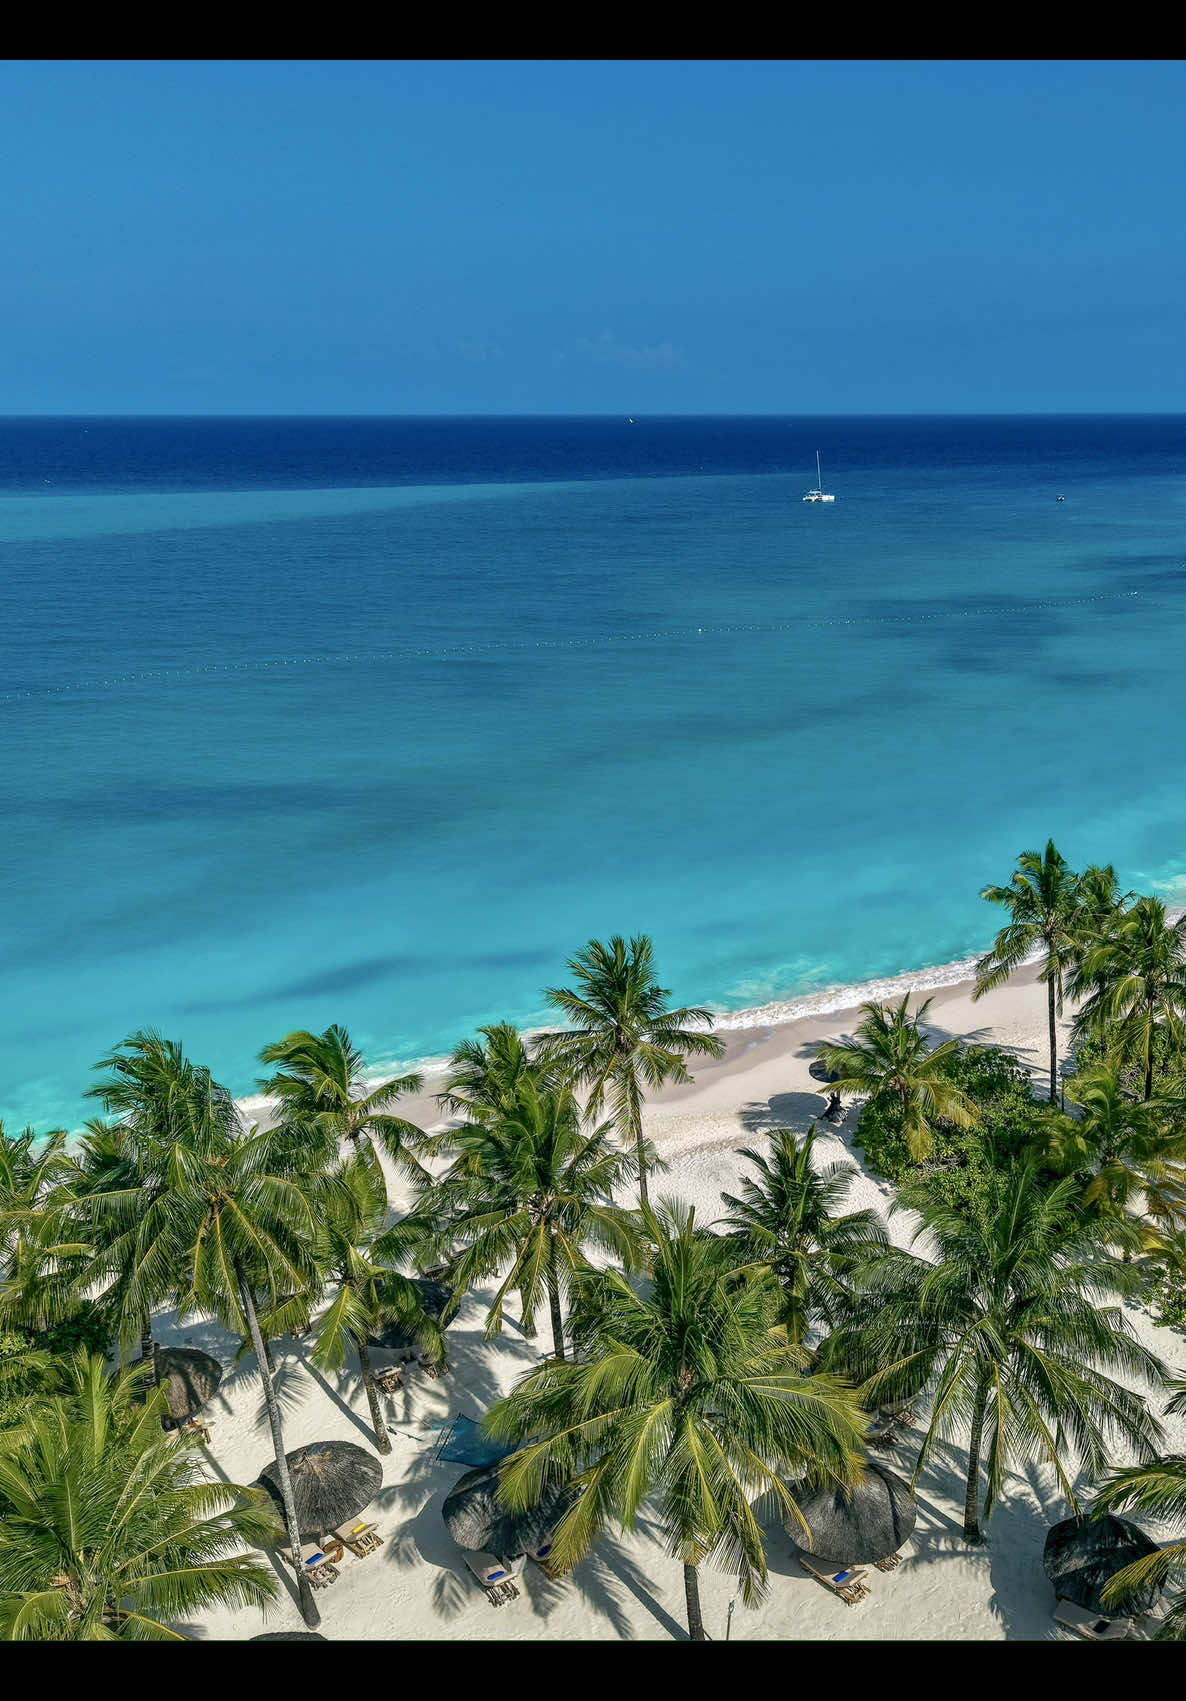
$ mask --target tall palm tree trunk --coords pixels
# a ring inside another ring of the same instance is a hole
[[[964,1535],[967,1542],[979,1545],[982,1539],[979,1520],[980,1488],[980,1457],[989,1384],[983,1379],[977,1388],[973,1408],[964,1517]]]
[[[683,1568],[686,1604],[687,1619],[690,1641],[704,1641],[708,1640],[703,1624],[701,1612],[697,1567],[685,1563]]]
[[[364,1386],[366,1390],[377,1450],[382,1454],[390,1454],[391,1444],[386,1426],[381,1413],[378,1396],[378,1392],[373,1376],[369,1351],[365,1340],[355,1336],[355,1340]]]
[[[1048,983],[1048,1009],[1050,1068],[1050,1078],[1049,1099],[1052,1104],[1057,1102],[1057,1036],[1056,1013],[1056,989],[1054,977],[1052,973]]]
[[[520,1326],[525,1339],[532,1340],[536,1337],[537,1331],[533,1320],[529,1325],[526,1320],[527,1306],[525,1290],[520,1289],[521,1322]]]
[[[640,1203],[645,1207],[649,1204],[644,1142],[641,1113],[641,1107],[635,1082],[630,1083],[630,1123],[635,1145],[637,1159]]]
[[[277,1472],[291,1552],[297,1567],[297,1579],[301,1614],[308,1628],[315,1630],[321,1621],[308,1578],[300,1559],[302,1545],[288,1469],[280,1414],[250,1285],[242,1271],[237,1270],[241,1300],[263,1382],[266,1405],[273,1444],[276,1450]]]
[[[153,1335],[152,1318],[149,1312],[142,1322],[140,1339],[141,1357],[147,1366],[145,1381],[147,1388],[155,1387],[157,1382],[156,1357],[156,1350]]]
[[[1154,1025],[1152,1004],[1150,1003],[1147,1013],[1146,1024],[1145,1065],[1144,1098],[1146,1102],[1151,1100],[1153,1093],[1153,1035]]]
[[[565,1348],[556,1255],[555,1240],[549,1230],[549,1246],[547,1283],[555,1357],[562,1362],[565,1358]]]

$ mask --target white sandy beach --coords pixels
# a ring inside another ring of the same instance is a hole
[[[647,1519],[634,1533],[605,1540],[569,1579],[554,1581],[530,1566],[518,1599],[496,1610],[469,1576],[441,1521],[441,1501],[465,1467],[433,1462],[433,1423],[462,1412],[476,1418],[537,1359],[548,1329],[528,1343],[512,1323],[492,1344],[483,1340],[484,1297],[479,1292],[469,1295],[448,1334],[449,1373],[437,1381],[409,1371],[403,1391],[387,1400],[393,1452],[383,1461],[384,1485],[371,1512],[381,1526],[385,1545],[365,1561],[346,1555],[337,1582],[317,1595],[324,1635],[332,1639],[664,1639],[684,1636],[682,1572]],[[870,1594],[851,1609],[802,1572],[786,1535],[776,1526],[769,1539],[770,1584],[765,1600],[751,1609],[737,1599],[732,1639],[1051,1639],[1063,1634],[1052,1625],[1053,1594],[1040,1566],[1045,1531],[1069,1511],[1065,1498],[1042,1472],[1016,1478],[991,1522],[987,1545],[970,1551],[961,1540],[962,1461],[936,1457],[918,1486],[919,1520],[903,1562],[893,1573],[870,1572]],[[697,1069],[695,1083],[664,1092],[647,1109],[647,1129],[671,1170],[652,1184],[652,1193],[682,1197],[708,1222],[721,1214],[721,1190],[735,1190],[743,1165],[736,1152],[773,1126],[803,1129],[824,1107],[808,1071],[813,1042],[851,1029],[852,1010],[822,1011],[784,1024],[730,1028],[726,1058]],[[936,990],[930,1018],[935,1030],[1010,1047],[1045,1086],[1046,993],[1029,970],[1007,987],[973,1004],[968,982]],[[329,1381],[308,1367],[302,1343],[285,1339],[276,1348],[288,1448],[334,1437],[372,1446],[367,1403],[355,1370]],[[258,1376],[250,1359],[228,1376],[208,1409],[214,1439],[205,1456],[214,1474],[249,1483],[273,1455]],[[275,1559],[282,1594],[265,1621],[256,1611],[218,1612],[185,1627],[191,1636],[234,1639],[301,1626],[292,1574]],[[235,1345],[217,1324],[160,1318],[157,1339],[203,1347],[229,1366]],[[736,1579],[704,1565],[701,1584],[705,1623],[713,1638],[723,1638]],[[1142,1341],[1186,1372],[1186,1341],[1134,1310],[1130,1315]],[[850,1189],[850,1210],[870,1204],[887,1214],[893,1190],[861,1171]],[[821,1162],[850,1151],[855,1116],[819,1142]],[[439,1119],[428,1094],[403,1112],[426,1127]],[[909,1476],[918,1449],[907,1442],[885,1458]],[[1167,1419],[1169,1446],[1186,1449],[1186,1420]],[[895,1242],[908,1243],[912,1224],[902,1213],[888,1220]]]

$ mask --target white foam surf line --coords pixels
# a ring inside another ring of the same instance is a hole
[[[944,964],[932,965],[869,981],[835,985],[782,1000],[732,1011],[711,1003],[706,1005],[713,1015],[713,1030],[720,1033],[783,1025],[812,1016],[854,1009],[865,1003],[884,1003],[912,992],[932,992],[974,982],[978,956],[971,956]],[[422,1090],[433,1091],[431,1082],[444,1080],[451,1058],[438,1054],[408,1061],[391,1059],[369,1068],[364,1079],[369,1088],[398,1074],[420,1074],[424,1079]],[[236,1099],[239,1110],[251,1121],[271,1112],[275,1102],[259,1094]],[[1174,925],[1186,912],[1186,906],[1167,908],[1167,921]],[[1028,967],[1042,960],[1041,947],[1028,954],[1018,967]],[[528,1042],[550,1030],[541,1027],[522,1030]]]
[[[807,1017],[857,1008],[864,1003],[882,1003],[900,998],[906,993],[934,991],[974,982],[979,957],[972,956],[940,965],[933,965],[870,981],[828,987],[783,1000],[737,1010],[711,1005],[715,1031],[732,1031],[784,1024]],[[1186,905],[1166,908],[1167,923],[1174,925],[1186,912]],[[1038,948],[1025,956],[1019,967],[1027,967],[1042,960],[1043,950]]]
[[[978,957],[969,957],[941,965],[933,965],[881,979],[822,988],[815,992],[740,1010],[728,1010],[712,1006],[715,1031],[732,1031],[785,1024],[811,1016],[857,1008],[864,1003],[883,1003],[913,992],[935,991],[974,981]],[[1021,967],[1040,960],[1041,951],[1028,954]]]

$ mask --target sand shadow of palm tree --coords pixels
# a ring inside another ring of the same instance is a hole
[[[767,1134],[778,1128],[790,1128],[799,1133],[804,1132],[811,1122],[820,1121],[822,1129],[829,1126],[821,1120],[826,1101],[822,1095],[807,1090],[774,1094],[766,1101],[750,1101],[742,1107],[738,1114],[743,1127],[751,1134]]]

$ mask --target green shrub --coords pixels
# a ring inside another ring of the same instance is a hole
[[[977,1108],[978,1119],[975,1127],[964,1130],[942,1120],[937,1124],[931,1156],[921,1164],[912,1160],[901,1130],[901,1112],[897,1101],[887,1095],[869,1101],[863,1108],[853,1145],[862,1149],[869,1167],[897,1185],[925,1184],[930,1195],[963,1212],[989,1213],[996,1190],[995,1179],[1018,1163],[1042,1123],[1043,1108],[1033,1095],[1030,1074],[1012,1055],[998,1048],[963,1044],[953,1056],[948,1072]]]
[[[101,1307],[89,1301],[82,1301],[69,1317],[36,1334],[32,1339],[36,1346],[51,1354],[72,1357],[80,1346],[105,1358],[110,1354],[114,1334],[109,1317]]]

